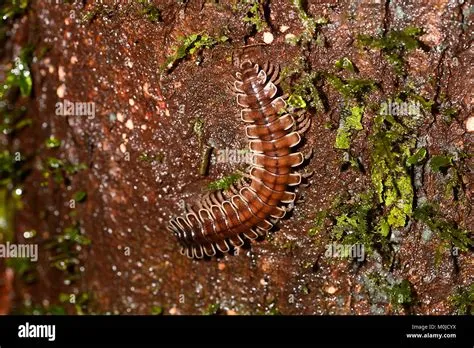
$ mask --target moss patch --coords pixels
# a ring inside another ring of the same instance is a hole
[[[90,246],[91,242],[90,239],[85,236],[81,233],[79,224],[77,223],[65,228],[62,233],[54,236],[45,244],[45,248],[51,250],[50,265],[55,268],[61,271],[66,275],[66,279],[68,283],[79,279],[80,275],[80,267],[81,263],[79,258],[82,247]]]
[[[173,54],[167,58],[166,62],[161,67],[162,71],[168,71],[174,68],[177,63],[182,60],[192,55],[199,54],[202,50],[211,48],[221,43],[228,41],[228,36],[222,35],[217,37],[213,37],[203,33],[197,33],[178,39],[178,45],[172,49]]]
[[[79,172],[88,168],[85,163],[77,163],[77,164],[62,160],[58,158],[54,157],[48,157],[44,164],[44,168],[42,174],[45,181],[42,182],[41,186],[47,186],[49,183],[49,179],[53,177],[53,181],[57,184],[60,184],[65,182],[69,182],[69,177]]]
[[[323,25],[328,23],[328,19],[324,18],[315,19],[308,14],[305,8],[305,1],[301,0],[293,0],[292,2],[296,9],[299,17],[301,21],[303,27],[303,31],[301,35],[296,39],[296,43],[307,44],[311,43],[317,34],[317,30],[319,26]],[[322,41],[322,37],[316,37],[316,42]]]
[[[240,2],[240,6],[243,7],[246,13],[243,19],[244,23],[249,23],[255,31],[259,32],[268,26],[267,25],[264,13],[265,0],[244,0]]]
[[[140,11],[139,12],[140,15],[145,16],[150,22],[155,23],[162,21],[161,16],[161,12],[158,7],[157,7],[149,0],[139,0],[138,2],[140,3],[142,7]]]
[[[443,240],[447,242],[462,251],[467,251],[473,248],[474,243],[467,230],[460,229],[454,222],[442,218],[436,206],[432,204],[425,204],[415,210],[414,215],[415,219],[424,223]]]
[[[30,0],[6,0],[2,7],[0,9],[0,17],[2,21],[4,21],[15,18],[16,17],[25,13],[29,5]]]
[[[328,74],[327,79],[328,81],[336,90],[342,94],[345,99],[354,99],[358,101],[362,101],[365,95],[370,92],[376,89],[378,87],[374,81],[367,79],[361,79],[355,78],[343,79],[333,74]]]
[[[389,63],[393,66],[396,73],[400,75],[406,75],[405,67],[404,54],[409,51],[423,46],[419,39],[423,32],[422,28],[412,27],[408,27],[402,30],[397,30],[391,31],[380,37],[375,37],[367,35],[359,35],[357,39],[361,46],[376,49],[380,49]]]
[[[351,140],[352,132],[364,129],[361,122],[364,111],[364,107],[356,106],[352,106],[349,110],[345,109],[344,111],[349,112],[346,116],[341,118],[342,123],[337,132],[335,143],[335,148],[340,149],[349,149]]]
[[[222,190],[226,190],[230,188],[233,184],[237,182],[242,178],[242,174],[237,172],[224,177],[208,184],[208,190],[213,191]]]
[[[457,315],[474,315],[474,284],[472,284],[464,288],[460,288],[455,291],[455,293],[448,297],[451,304],[455,308]]]
[[[93,294],[89,292],[83,292],[78,294],[74,294],[60,293],[59,298],[60,302],[66,305],[73,305],[74,315],[90,315],[95,314],[93,308],[95,305],[93,298]]]
[[[377,115],[374,121],[373,132],[370,139],[372,144],[371,159],[371,179],[377,195],[379,203],[383,205],[385,212],[377,228],[380,234],[387,236],[392,228],[400,228],[405,226],[406,220],[411,215],[413,206],[414,194],[411,177],[410,169],[406,165],[407,160],[412,156],[412,152],[416,145],[415,135],[411,128],[396,120],[394,116],[390,115]]]
[[[438,155],[439,156],[435,156],[431,157],[429,164],[432,171],[435,172],[441,172],[446,173],[447,169],[453,165],[453,161],[452,163],[453,158],[452,156],[448,156]]]
[[[390,273],[386,274],[373,272],[365,276],[365,287],[369,294],[370,300],[373,305],[382,304],[390,304],[396,314],[403,308],[407,313],[416,300],[410,282],[406,279],[395,279]]]
[[[33,55],[33,49],[30,45],[21,50],[19,56],[15,58],[13,64],[13,68],[7,72],[6,78],[2,85],[0,89],[0,99],[4,99],[8,92],[15,88],[19,89],[23,97],[27,97],[30,96],[32,89],[32,79],[30,70],[29,66],[31,62]]]
[[[325,110],[320,90],[323,74],[316,71],[310,71],[308,64],[304,58],[300,58],[287,67],[283,68],[280,74],[282,90],[289,95],[287,102],[289,107],[293,109],[301,109],[314,110],[317,112],[324,112]]]
[[[346,57],[344,57],[336,61],[334,67],[338,70],[346,70],[352,73],[356,73],[357,72],[356,69],[351,60]]]

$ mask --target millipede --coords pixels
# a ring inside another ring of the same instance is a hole
[[[194,206],[187,206],[184,215],[172,218],[167,227],[176,237],[181,247],[180,252],[190,258],[212,257],[219,251],[224,253],[241,246],[248,240],[253,240],[264,236],[293,206],[296,195],[290,188],[302,183],[302,175],[293,169],[303,164],[305,157],[302,152],[297,152],[292,149],[301,142],[302,136],[310,126],[311,120],[305,113],[292,113],[287,111],[286,96],[279,93],[279,67],[268,62],[262,67],[248,58],[243,58],[232,87],[236,94],[237,104],[242,107],[241,119],[245,124],[246,134],[252,157],[252,163],[242,178],[228,189],[208,193]]]

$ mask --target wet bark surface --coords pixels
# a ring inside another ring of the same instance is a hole
[[[363,262],[326,256],[327,245],[334,241],[331,218],[317,233],[309,233],[319,212],[332,210],[336,199],[349,203],[372,185],[371,136],[376,112],[367,109],[362,119],[363,129],[353,134],[349,155],[358,159],[363,170],[343,168],[344,151],[334,148],[337,130],[346,99],[328,83],[323,74],[336,73],[342,78],[371,79],[378,87],[364,99],[365,105],[378,105],[408,85],[435,106],[424,117],[415,137],[431,156],[456,153],[472,153],[473,134],[466,131],[466,121],[472,111],[472,49],[469,37],[470,5],[449,1],[410,3],[403,1],[334,3],[330,1],[308,2],[305,11],[313,19],[324,18],[307,44],[288,44],[289,33],[299,37],[306,31],[298,10],[291,1],[268,1],[260,9],[265,26],[259,31],[244,19],[249,10],[238,2],[177,1],[155,1],[161,20],[154,21],[143,14],[141,3],[101,5],[90,1],[71,4],[32,3],[26,15],[16,20],[10,40],[12,53],[28,40],[35,43],[35,58],[32,63],[33,89],[28,115],[34,122],[9,143],[10,150],[28,154],[31,171],[23,183],[22,208],[16,212],[16,242],[39,243],[39,261],[35,266],[37,281],[27,285],[16,276],[14,306],[21,312],[25,307],[63,305],[69,313],[77,313],[77,306],[59,301],[60,294],[88,294],[80,310],[98,313],[147,314],[163,310],[164,314],[276,314],[388,314],[397,313],[442,314],[457,313],[450,296],[474,282],[474,263],[472,249],[453,254],[441,237],[420,221],[408,219],[405,227],[391,229],[389,251],[373,251]],[[319,72],[318,89],[325,108],[308,108],[313,122],[299,150],[314,153],[300,172],[313,172],[306,187],[298,188],[299,203],[268,237],[239,249],[238,253],[197,261],[181,256],[174,236],[165,228],[170,217],[183,213],[183,202],[192,203],[202,196],[208,184],[245,166],[211,161],[206,176],[199,172],[204,148],[245,149],[247,145],[239,107],[227,85],[237,69],[244,48],[260,65],[267,61],[290,69],[304,59],[304,72]],[[472,155],[455,162],[459,183],[459,197],[446,196],[447,176],[432,170],[427,161],[410,170],[414,191],[414,206],[426,201],[438,203],[443,217],[471,233],[474,223],[472,211]],[[357,35],[382,35],[411,26],[425,29],[419,40],[424,45],[404,53],[406,75],[397,74],[380,49],[361,48],[357,43]],[[77,243],[68,252],[75,263],[62,272],[51,265],[56,252],[50,241],[72,226],[91,242]],[[227,39],[176,62],[170,70],[163,68],[182,38],[198,33]],[[95,117],[57,115],[57,102],[95,102]],[[62,179],[55,180],[55,170],[48,169],[47,158],[57,158],[63,162]],[[391,292],[396,284],[410,284],[398,308]],[[450,123],[445,120],[440,109],[446,100],[459,111]],[[357,72],[335,70],[334,64],[345,56],[357,67]],[[60,147],[48,148],[43,144],[52,136],[62,141]],[[265,32],[274,35],[271,44],[263,44]],[[24,239],[27,231],[36,231],[36,237]],[[86,192],[86,198],[77,199],[76,192]],[[66,164],[82,167],[67,171]]]

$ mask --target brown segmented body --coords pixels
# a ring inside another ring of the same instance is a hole
[[[300,184],[302,176],[291,169],[302,164],[304,157],[301,152],[293,152],[292,148],[300,143],[302,134],[309,128],[309,119],[301,118],[296,121],[291,114],[280,114],[287,105],[282,96],[277,96],[278,90],[275,82],[278,76],[278,69],[274,69],[271,65],[261,69],[247,58],[240,66],[241,71],[237,73],[234,87],[237,93],[237,103],[244,108],[241,112],[241,118],[246,124],[246,134],[249,140],[249,148],[253,155],[253,164],[249,169],[245,180],[225,191],[214,192],[206,197],[195,207],[188,208],[184,216],[176,217],[170,220],[168,229],[175,234],[181,246],[181,253],[191,258],[201,258],[205,256],[214,256],[217,251],[227,252],[233,247],[238,247],[244,244],[244,239],[252,240],[265,235],[279,219],[283,218],[288,208],[282,205],[294,203],[295,193],[288,191],[288,187]]]

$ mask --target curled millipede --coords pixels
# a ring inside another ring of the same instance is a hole
[[[246,123],[246,133],[253,159],[252,164],[242,180],[225,191],[216,191],[206,195],[196,207],[187,207],[184,216],[176,217],[170,220],[168,229],[175,234],[181,246],[181,253],[191,258],[201,258],[215,255],[217,251],[228,252],[233,247],[243,246],[245,239],[252,240],[265,235],[291,208],[296,196],[294,192],[288,191],[289,186],[300,185],[302,175],[291,170],[304,162],[304,155],[300,152],[293,152],[292,148],[300,143],[301,135],[310,127],[310,119],[301,113],[296,120],[290,113],[283,113],[286,109],[285,96],[278,96],[278,83],[279,69],[268,63],[262,68],[245,58],[240,66],[240,72],[236,72],[236,79],[233,86],[237,96],[237,104],[243,107],[240,118]]]

